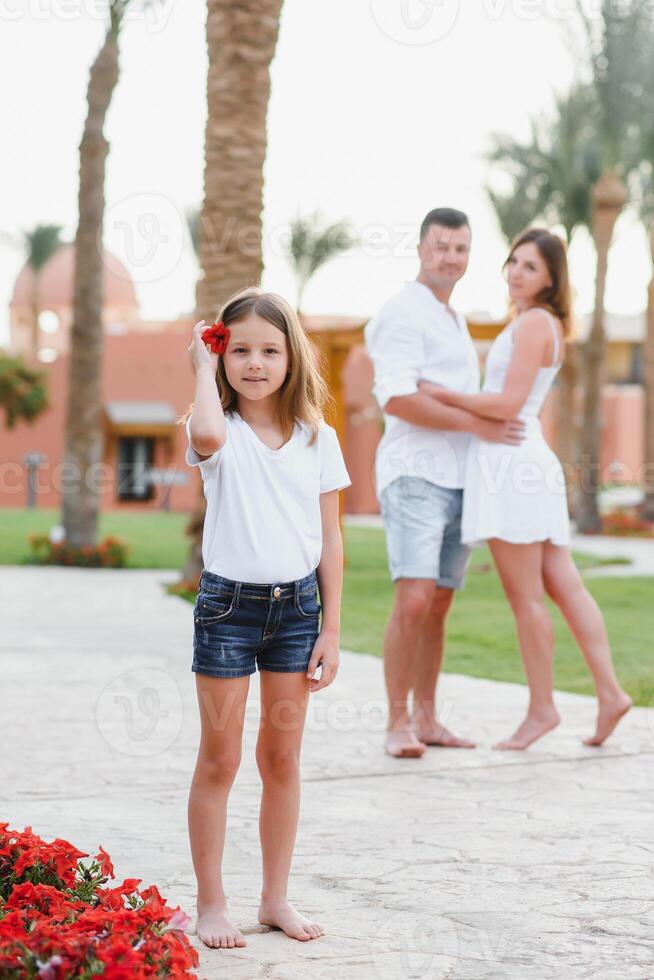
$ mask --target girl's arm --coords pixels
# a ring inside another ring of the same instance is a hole
[[[320,493],[320,504],[323,540],[321,558],[316,573],[318,581],[322,612],[321,630],[314,646],[306,677],[310,678],[310,691],[313,693],[325,687],[333,681],[338,670],[340,654],[340,619],[343,573],[343,546],[339,520],[338,490]],[[320,679],[313,679],[318,665],[322,667]]]
[[[196,376],[196,384],[194,404],[189,427],[192,445],[199,455],[212,455],[225,444],[226,437],[226,423],[220,400],[216,377],[219,355],[211,352],[209,346],[202,341],[201,335],[207,324],[202,320],[195,325],[191,344],[189,349]]]
[[[516,418],[525,402],[533,385],[538,370],[542,365],[549,347],[551,331],[545,319],[535,311],[529,311],[522,315],[513,335],[513,350],[503,389],[500,393],[465,394],[441,388],[424,381],[419,382],[419,389],[446,404],[465,409],[479,416],[506,420]]]

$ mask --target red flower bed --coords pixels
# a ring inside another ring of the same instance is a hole
[[[129,550],[128,546],[119,539],[113,536],[108,536],[95,546],[83,546],[79,547],[68,544],[64,541],[53,543],[47,535],[31,534],[28,539],[31,550],[29,561],[32,564],[77,566],[88,567],[108,567],[119,568],[125,566]]]
[[[654,524],[642,519],[636,509],[620,509],[604,515],[602,519],[602,532],[609,535],[639,537],[654,537]]]
[[[0,823],[0,977],[4,980],[19,980],[36,977],[46,980],[63,980],[101,976],[107,980],[140,980],[152,977],[180,978],[195,977],[192,968],[198,965],[198,957],[184,933],[191,919],[180,909],[168,907],[155,885],[139,891],[140,879],[126,879],[118,886],[105,888],[105,883],[116,876],[109,856],[102,846],[90,865],[86,866],[78,859],[89,856],[61,838],[47,844],[28,827],[22,832],[9,829],[8,823]]]

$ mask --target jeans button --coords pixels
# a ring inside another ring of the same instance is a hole
[[[273,591],[273,595],[277,600],[281,594],[281,588],[279,587],[275,587]]]

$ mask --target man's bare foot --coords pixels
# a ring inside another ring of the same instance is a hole
[[[290,937],[302,941],[308,941],[324,936],[324,930],[320,925],[311,921],[299,913],[286,902],[274,903],[268,903],[262,900],[258,916],[260,924],[276,927],[282,930]]]
[[[550,714],[537,718],[528,716],[511,737],[496,744],[494,748],[500,750],[524,750],[537,740],[560,724],[560,717],[555,710]]]
[[[471,741],[457,736],[436,720],[434,719],[430,727],[417,726],[417,736],[420,741],[428,746],[433,746],[470,749],[475,748],[476,744]]]
[[[600,746],[614,730],[620,720],[632,706],[632,699],[623,691],[613,701],[600,702],[595,734],[591,737],[583,740],[584,744],[590,746]]]
[[[385,751],[390,755],[396,758],[418,758],[422,756],[426,750],[425,744],[418,740],[413,732],[409,729],[396,729],[388,731],[385,746]]]
[[[246,939],[239,930],[233,926],[227,916],[227,911],[225,905],[215,906],[198,906],[198,912],[196,930],[199,939],[210,948],[227,948],[242,947],[246,945]]]

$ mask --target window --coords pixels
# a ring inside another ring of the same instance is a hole
[[[153,485],[147,481],[147,472],[153,464],[154,452],[154,438],[142,437],[120,437],[118,443],[118,499],[122,501],[135,500],[148,501],[153,499],[155,491]]]
[[[47,334],[54,334],[59,330],[60,324],[60,318],[56,312],[49,310],[42,310],[38,316],[38,324],[41,331]]]

